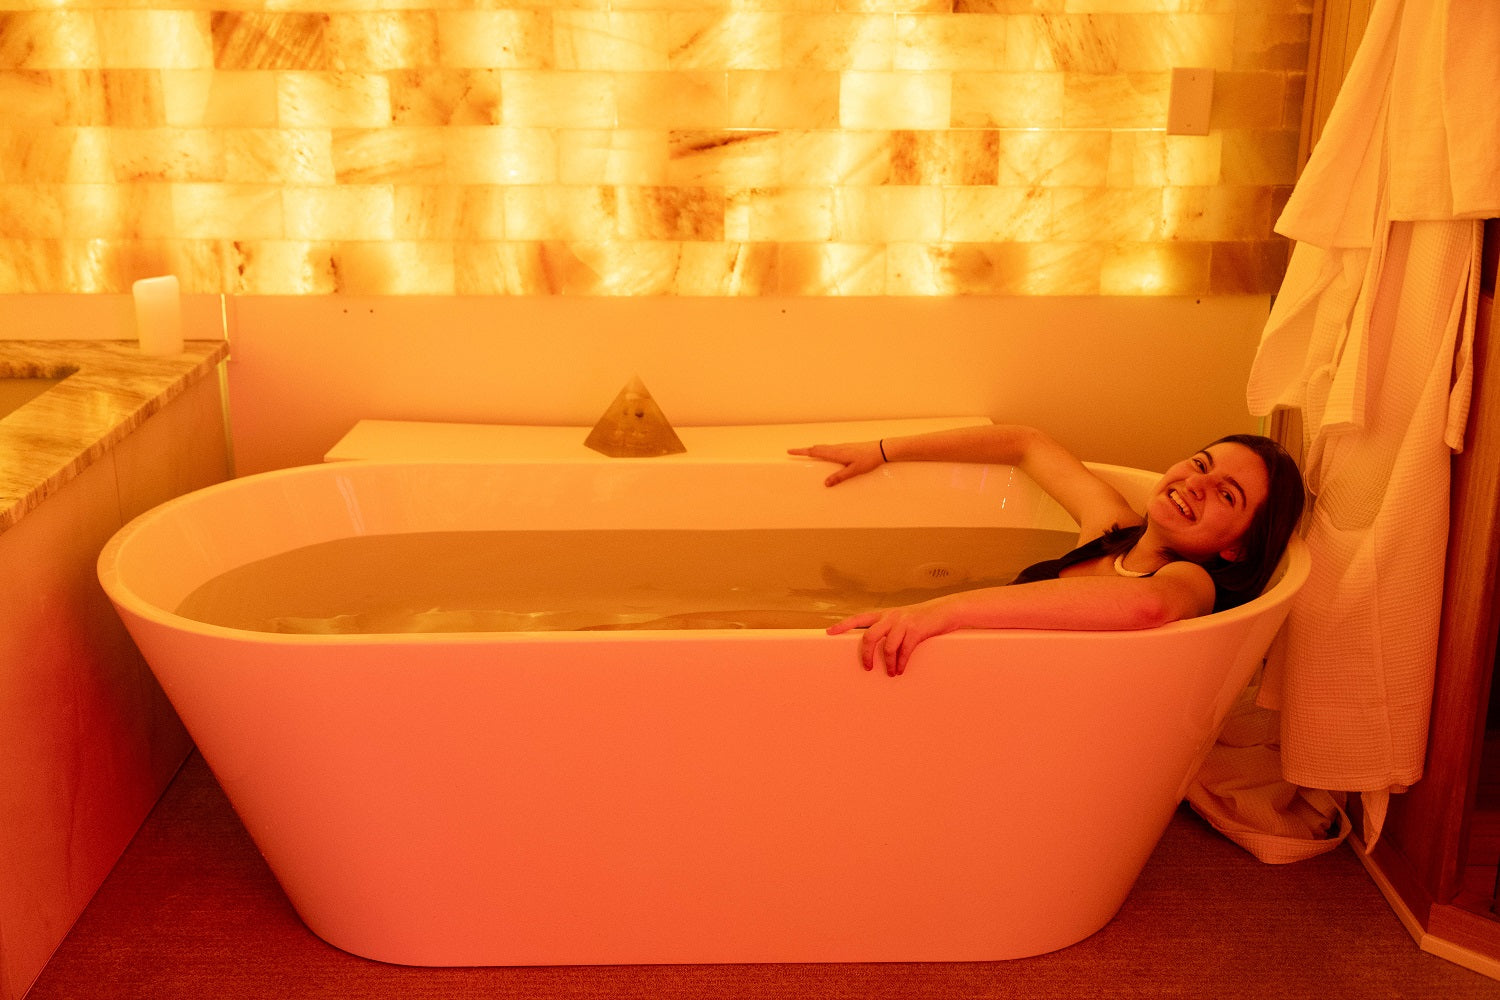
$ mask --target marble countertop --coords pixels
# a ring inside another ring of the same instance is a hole
[[[162,357],[143,355],[135,341],[82,341],[0,340],[0,377],[53,377],[77,369],[61,382],[0,419],[0,533],[8,529],[194,383],[213,374],[216,365],[229,354],[227,341],[187,341],[181,354]]]

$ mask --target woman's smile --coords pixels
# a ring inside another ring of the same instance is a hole
[[[1196,517],[1191,508],[1184,498],[1182,493],[1174,488],[1170,488],[1167,493],[1167,497],[1179,510],[1184,517],[1191,521],[1195,521]]]

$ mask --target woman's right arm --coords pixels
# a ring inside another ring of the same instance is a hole
[[[790,453],[838,463],[841,467],[824,480],[829,487],[868,472],[889,461],[937,461],[1006,464],[1020,468],[1057,501],[1081,525],[1080,537],[1094,537],[1115,524],[1135,523],[1139,520],[1119,493],[1088,470],[1078,458],[1044,432],[1026,425],[995,424],[958,428],[879,440],[791,449]]]
[[[830,635],[863,628],[859,653],[866,671],[881,663],[891,677],[903,673],[915,649],[931,637],[966,628],[1024,628],[1115,631],[1152,628],[1168,622],[1205,615],[1213,610],[1215,595],[1212,579],[1200,565],[1177,560],[1146,579],[1088,575],[958,592],[913,605],[890,608],[854,615],[827,629]]]

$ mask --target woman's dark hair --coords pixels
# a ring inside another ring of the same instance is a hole
[[[1241,542],[1239,559],[1229,560],[1217,555],[1201,563],[1213,579],[1216,592],[1214,611],[1225,610],[1245,603],[1259,595],[1266,587],[1301,519],[1305,500],[1305,489],[1299,468],[1284,448],[1272,439],[1259,435],[1235,434],[1218,439],[1206,447],[1222,443],[1235,443],[1251,449],[1261,460],[1268,474],[1268,494],[1255,512]],[[1123,550],[1132,545],[1144,530],[1144,526],[1106,531],[1107,551]]]

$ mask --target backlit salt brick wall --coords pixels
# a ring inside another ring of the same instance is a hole
[[[423,0],[241,2],[0,0],[0,137],[0,293],[125,292],[136,277],[175,272],[187,292],[249,294],[828,296],[1266,294],[1277,289],[1288,249],[1271,227],[1294,178],[1312,0],[490,0],[477,4]],[[1210,136],[1164,134],[1170,70],[1179,65],[1217,70]]]

